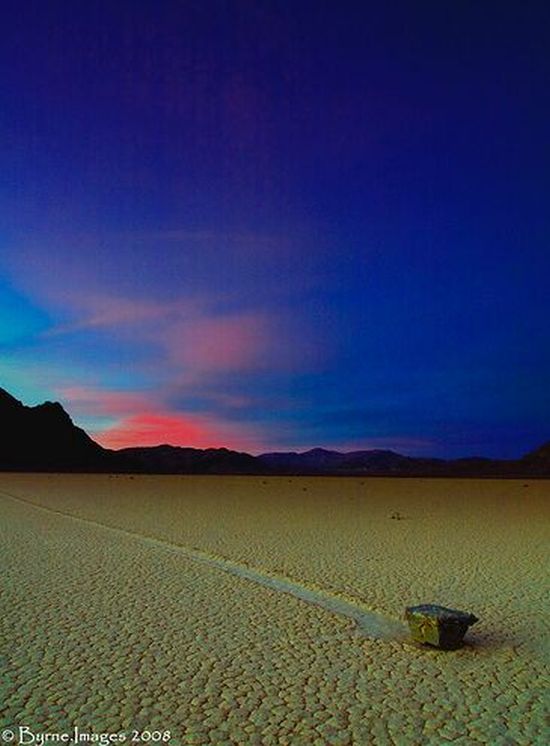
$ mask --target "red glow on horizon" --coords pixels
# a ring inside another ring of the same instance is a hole
[[[68,411],[84,418],[100,416],[111,418],[113,424],[101,430],[86,428],[96,442],[106,448],[117,449],[129,447],[147,447],[167,444],[175,446],[199,448],[218,448],[223,447],[250,453],[266,450],[266,445],[260,431],[251,426],[230,421],[211,412],[189,414],[181,411],[172,411],[156,396],[148,392],[114,391],[82,386],[66,386],[59,390]],[[229,401],[242,405],[242,400],[235,401],[229,396]]]
[[[164,413],[141,413],[124,418],[120,423],[106,430],[92,434],[93,439],[104,447],[116,450],[129,447],[148,447],[162,445],[168,445],[201,449],[226,447],[233,450],[259,453],[264,449],[259,439],[251,432],[242,432],[226,423],[211,421],[205,417],[190,417],[186,415],[175,415]]]
[[[210,432],[204,424],[185,416],[175,416],[168,414],[160,414],[144,413],[127,417],[119,424],[103,432],[95,435],[95,439],[104,447],[116,449],[128,447],[151,446],[166,444],[177,446],[204,448],[209,447],[218,447],[222,445],[214,432]]]

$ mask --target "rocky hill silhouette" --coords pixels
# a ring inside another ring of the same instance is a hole
[[[0,450],[0,468],[14,470],[48,471],[53,470],[95,470],[99,468],[107,455],[102,447],[96,443],[80,428],[76,426],[60,404],[49,401],[34,407],[27,407],[3,389],[0,389],[0,420],[2,431]]]
[[[0,421],[2,428],[0,443],[0,471],[52,471],[191,474],[312,475],[485,477],[550,477],[550,441],[518,460],[496,460],[478,457],[452,460],[408,457],[389,450],[374,449],[345,452],[316,448],[303,452],[274,452],[256,456],[223,448],[200,449],[167,445],[148,447],[127,448],[116,451],[102,448],[83,430],[75,425],[61,404],[52,401],[29,408],[0,387]]]

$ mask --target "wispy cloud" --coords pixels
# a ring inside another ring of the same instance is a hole
[[[274,332],[268,316],[263,313],[248,312],[240,314],[204,316],[176,323],[165,330],[161,337],[165,343],[169,358],[174,364],[182,366],[187,375],[212,374],[227,371],[249,370],[262,367],[269,355]]]
[[[153,411],[157,406],[152,398],[143,393],[138,393],[126,391],[108,390],[83,386],[70,385],[58,388],[57,392],[62,401],[66,403],[71,412],[80,415],[88,416],[92,414],[96,416],[107,416],[112,417],[129,416],[136,412]]]
[[[161,322],[165,323],[171,319],[178,319],[184,317],[192,317],[199,312],[200,305],[197,301],[183,300],[169,303],[110,295],[65,292],[63,299],[66,311],[77,318],[73,321],[53,327],[46,332],[44,336],[56,336],[89,329],[104,329],[122,333],[138,325],[146,329]]]
[[[263,370],[301,370],[312,364],[318,356],[315,340],[310,337],[299,339],[297,330],[284,323],[276,310],[269,311],[250,308],[242,311],[218,310],[220,299],[207,297],[184,298],[169,302],[96,294],[67,293],[65,297],[66,309],[75,319],[51,328],[43,334],[44,339],[92,331],[99,331],[111,337],[120,339],[126,344],[142,347],[146,344],[154,349],[156,364],[163,366],[166,373],[171,370],[182,380],[189,384],[204,376],[212,379],[225,372]]]

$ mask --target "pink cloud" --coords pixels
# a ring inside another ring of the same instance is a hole
[[[257,311],[216,315],[209,312],[207,300],[191,299],[167,303],[93,295],[71,295],[65,299],[81,318],[48,331],[45,336],[55,336],[84,330],[101,328],[124,339],[154,346],[159,350],[155,365],[159,363],[168,370],[173,365],[179,373],[183,373],[186,381],[193,381],[207,373],[260,369],[268,365],[280,367],[284,357],[273,353],[278,346],[277,339],[280,332],[270,315]]]
[[[211,372],[249,370],[261,367],[265,364],[269,355],[271,336],[271,327],[264,314],[250,313],[228,316],[206,316],[194,319],[188,323],[181,323],[170,328],[164,333],[164,339],[168,349],[169,355],[173,362],[181,365],[187,374]]]

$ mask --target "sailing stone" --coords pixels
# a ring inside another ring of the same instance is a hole
[[[412,637],[417,642],[438,648],[448,650],[456,649],[462,646],[464,636],[468,628],[479,620],[473,614],[432,604],[425,604],[406,608],[405,615]]]

